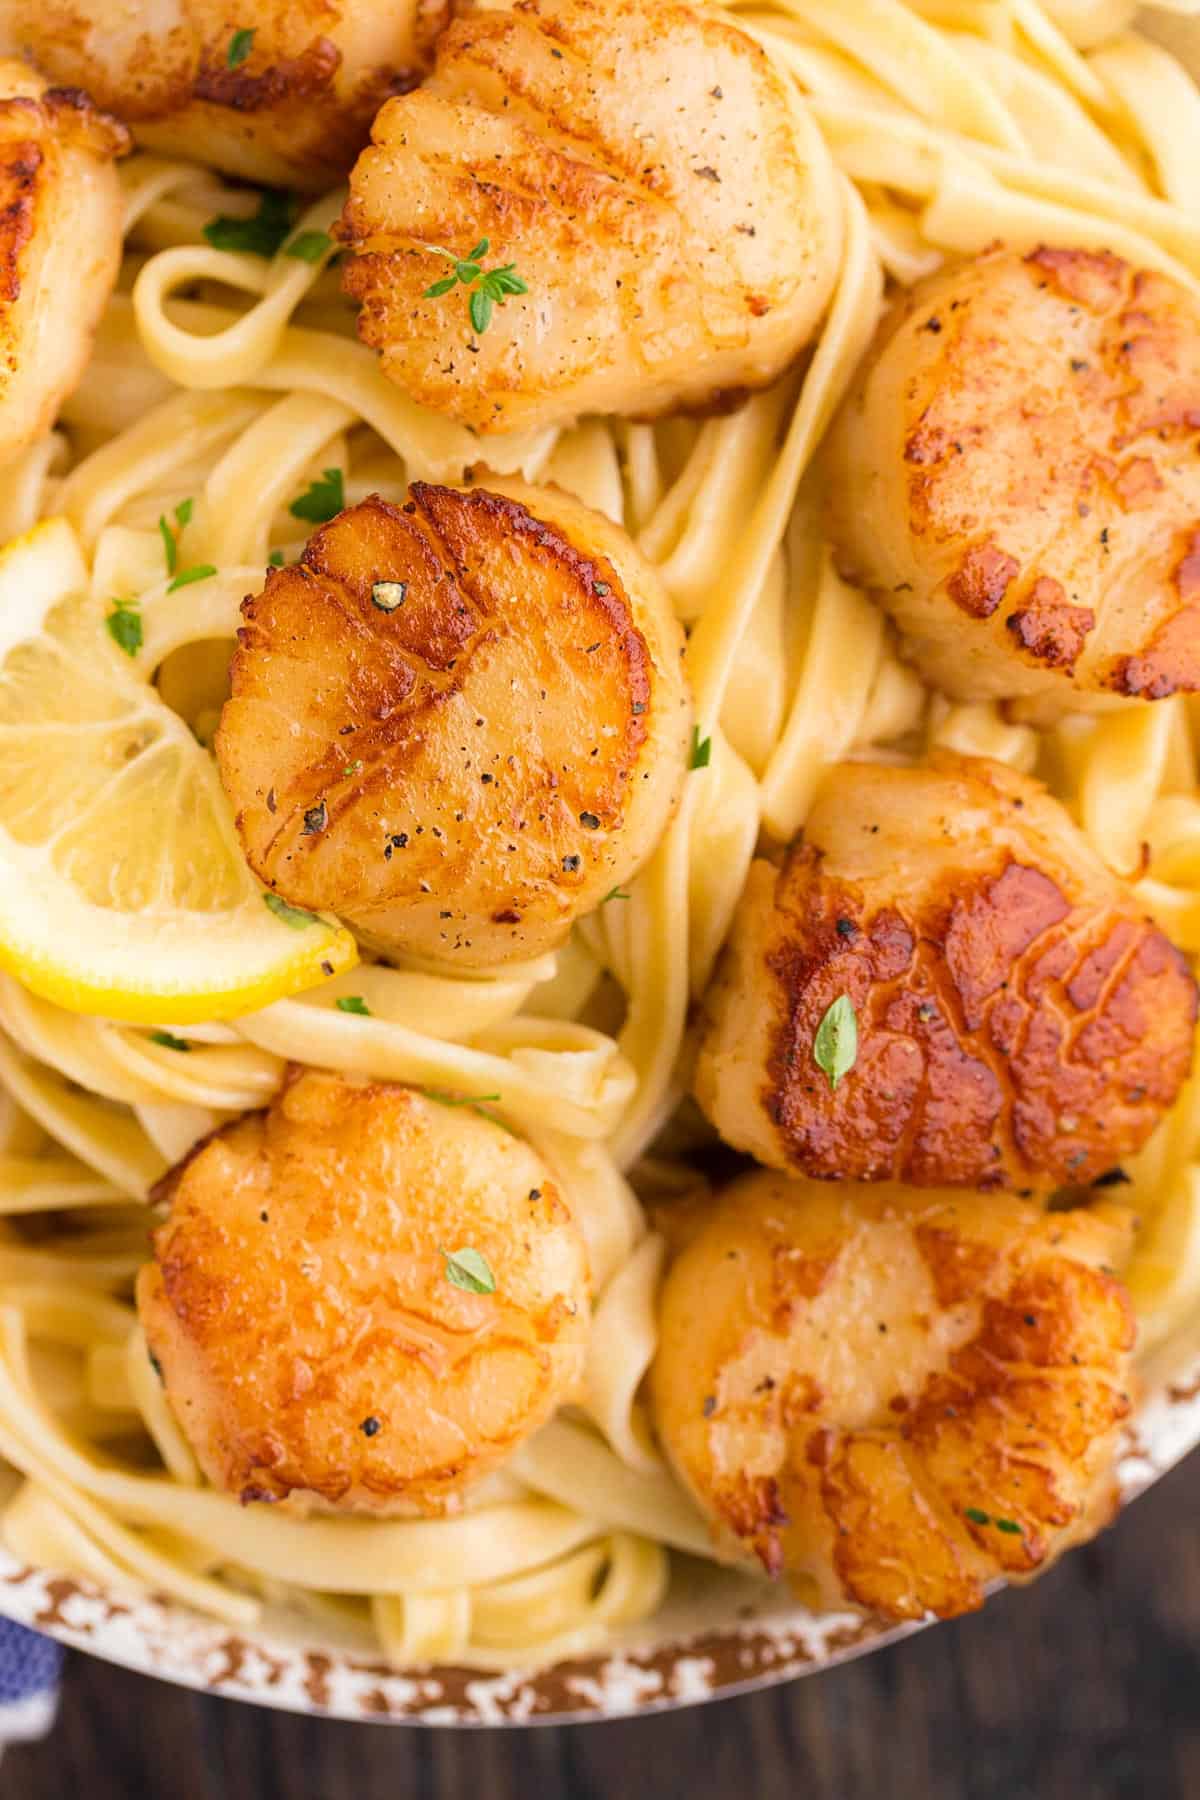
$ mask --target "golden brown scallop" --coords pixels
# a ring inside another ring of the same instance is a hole
[[[248,600],[215,750],[247,855],[258,877],[293,904],[335,912],[381,948],[472,969],[536,955],[563,941],[573,920],[631,876],[650,854],[675,804],[685,764],[690,709],[681,668],[682,637],[658,578],[619,528],[556,489],[455,490],[416,483],[403,507],[371,497],[314,534],[299,564],[269,574],[264,591]]]
[[[446,1107],[409,1088],[295,1070],[270,1108],[222,1127],[165,1178],[156,1196],[170,1206],[137,1285],[138,1311],[174,1411],[209,1480],[246,1500],[315,1500],[334,1508],[376,1512],[452,1510],[465,1488],[496,1465],[579,1386],[589,1323],[589,1284],[584,1240],[556,1183],[531,1147],[467,1106]],[[483,1258],[495,1292],[473,1291],[451,1282],[447,1254],[467,1250]]]
[[[100,112],[81,91],[51,88],[24,63],[0,60],[0,463],[48,431],[62,401],[75,385],[90,354],[93,333],[116,280],[122,248],[123,204],[113,160],[128,148],[128,135],[117,121]]]
[[[439,40],[433,73],[419,90],[384,106],[353,176],[341,234],[355,253],[345,270],[345,288],[363,303],[359,333],[382,354],[384,371],[420,402],[484,432],[548,425],[589,411],[649,416],[767,383],[793,359],[815,329],[837,277],[842,211],[828,154],[801,102],[754,41],[727,20],[677,0],[521,0],[463,12]],[[485,267],[514,264],[529,293],[505,300],[479,335],[471,327],[464,288],[430,299],[425,292],[449,272],[437,248],[464,258],[486,237]]]
[[[1185,960],[1102,863],[1060,805],[1039,783],[990,761],[939,754],[922,768],[846,762],[828,773],[799,841],[780,867],[754,862],[722,965],[704,1004],[706,1023],[695,1082],[696,1097],[723,1138],[769,1166],[811,1176],[1036,1190],[1092,1182],[1141,1145],[1176,1095],[1191,1063],[1197,990]],[[827,1010],[844,994],[857,1014],[857,1061],[834,1087],[818,1062],[817,1034]]]
[[[814,1580],[823,1606],[855,1605],[894,1620],[950,1616],[978,1608],[992,1579],[1029,1577],[1107,1523],[1116,1507],[1112,1463],[1118,1429],[1130,1408],[1130,1357],[1136,1331],[1129,1299],[1114,1271],[1127,1254],[1133,1220],[1113,1208],[1048,1214],[1016,1198],[795,1182],[762,1170],[733,1184],[692,1222],[693,1238],[669,1269],[661,1300],[659,1345],[649,1380],[656,1428],[674,1466],[712,1522],[716,1549],[730,1558],[757,1557],[769,1573]]]
[[[1109,252],[1041,248],[1026,256],[998,250],[939,273],[910,291],[887,318],[828,442],[833,533],[845,568],[876,591],[906,637],[910,654],[926,678],[957,698],[1040,697],[1041,710],[1094,705],[1116,696],[1156,699],[1200,685],[1200,302],[1166,276],[1136,269]]]
[[[0,42],[31,57],[56,80],[83,86],[129,123],[141,147],[198,161],[256,181],[319,191],[342,179],[368,137],[371,118],[386,98],[413,85],[426,65],[432,40],[449,14],[449,0],[241,0],[172,0],[164,6],[130,5],[127,0],[0,0]]]

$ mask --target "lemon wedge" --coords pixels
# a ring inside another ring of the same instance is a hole
[[[69,1009],[132,1023],[193,1023],[243,1014],[349,968],[357,958],[354,940],[335,921],[288,907],[260,887],[245,863],[214,763],[180,718],[163,703],[106,629],[104,601],[90,595],[88,569],[70,524],[55,518],[0,549],[0,963],[33,991]]]

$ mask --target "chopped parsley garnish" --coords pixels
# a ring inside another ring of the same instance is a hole
[[[601,904],[605,904],[615,900],[628,900],[633,897],[629,892],[623,889],[618,885],[609,891],[602,899]]]
[[[332,248],[334,239],[327,233],[322,231],[307,230],[299,233],[284,247],[284,254],[288,257],[314,265]]]
[[[105,624],[109,635],[121,650],[131,657],[135,656],[143,645],[143,624],[135,600],[117,598],[112,601],[113,610],[106,617]]]
[[[456,1251],[441,1249],[441,1253],[445,1259],[445,1272],[447,1280],[453,1285],[467,1292],[485,1295],[494,1293],[496,1289],[495,1277],[483,1254],[472,1248],[466,1247]]]
[[[227,55],[227,65],[231,70],[238,67],[250,56],[256,32],[254,28],[243,28],[235,31],[230,40]]]
[[[708,767],[711,761],[712,745],[711,737],[701,739],[699,727],[695,725],[693,729],[689,769],[696,770]]]
[[[326,468],[321,478],[314,480],[306,491],[291,503],[288,510],[292,516],[313,523],[324,523],[331,520],[344,509],[345,503],[343,475],[341,468]]]
[[[972,1523],[981,1526],[993,1526],[1002,1533],[1013,1535],[1023,1535],[1023,1528],[1018,1521],[1006,1518],[993,1517],[986,1512],[976,1507],[966,1507],[963,1515]]]
[[[341,1012],[357,1016],[371,1017],[369,1006],[361,995],[339,996],[336,1001],[336,1007]]]
[[[160,515],[158,522],[158,528],[163,542],[166,567],[169,575],[174,575],[178,565],[178,548],[176,535],[171,529],[165,515]]]
[[[344,766],[342,773],[344,778],[350,778],[362,771],[363,764],[361,758],[356,760]]]
[[[490,1123],[511,1135],[516,1135],[506,1121],[490,1110],[490,1103],[499,1103],[503,1097],[498,1093],[478,1095],[457,1095],[436,1089],[424,1088],[420,1090],[427,1099],[441,1105],[449,1107],[468,1107]]]
[[[151,1041],[157,1045],[179,1052],[187,1052],[191,1051],[191,1045],[188,1041],[178,1037],[165,1030],[151,1032]]]
[[[179,572],[168,586],[168,593],[216,575],[217,571],[216,565],[206,564],[197,564]]]
[[[262,191],[258,213],[249,219],[220,214],[203,227],[203,234],[208,243],[216,249],[253,254],[269,260],[275,256],[291,233],[293,218],[293,201],[290,195],[280,190],[269,189]]]
[[[405,603],[408,583],[404,581],[380,581],[373,584],[371,592],[372,604],[378,609],[389,613],[395,611]]]
[[[528,293],[528,286],[515,272],[515,264],[511,263],[486,270],[480,260],[489,251],[490,241],[486,236],[475,246],[466,259],[461,259],[453,252],[437,246],[428,246],[429,253],[448,260],[453,266],[452,273],[431,285],[422,296],[427,299],[442,297],[460,284],[468,291],[468,310],[471,323],[476,333],[482,335],[489,327],[495,305],[504,303],[510,295]]]
[[[285,561],[283,551],[279,549],[271,550],[268,560],[268,566],[275,568],[279,568],[283,566]]]
[[[319,922],[317,915],[309,911],[292,906],[275,893],[264,892],[263,897],[265,905],[283,922],[294,929],[302,929]]]
[[[457,1096],[443,1091],[426,1088],[422,1090],[427,1098],[445,1106],[477,1106],[481,1104],[500,1101],[502,1096],[498,1093],[466,1096]]]
[[[828,1078],[832,1091],[836,1089],[840,1081],[855,1065],[858,1049],[857,1019],[853,1005],[847,995],[841,994],[829,1007],[820,1022],[813,1041],[813,1056],[817,1065]]]
[[[190,497],[179,503],[172,511],[177,527],[173,531],[165,515],[159,515],[158,528],[163,543],[167,574],[175,577],[178,567],[178,548],[179,534],[192,518],[195,501]],[[185,579],[181,577],[172,586],[186,585]],[[199,575],[193,574],[186,579],[198,579]]]

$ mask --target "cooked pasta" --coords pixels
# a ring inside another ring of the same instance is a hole
[[[670,1239],[668,1198],[703,1187],[711,1134],[688,1099],[700,1035],[696,1016],[751,874],[801,832],[827,770],[844,760],[906,761],[936,750],[988,757],[1048,784],[1100,860],[1193,963],[1200,959],[1200,698],[1191,693],[1031,722],[989,699],[946,697],[921,681],[887,612],[851,581],[828,540],[822,439],[869,351],[888,296],[992,245],[1105,251],[1200,295],[1200,96],[1188,70],[1116,0],[737,0],[710,8],[761,45],[827,158],[821,241],[841,244],[836,284],[808,349],[768,386],[713,416],[605,417],[483,437],[410,399],[356,335],[332,233],[345,190],[285,206],[273,241],[206,226],[262,219],[261,196],[203,169],[139,151],[122,164],[125,260],[88,364],[57,425],[6,469],[0,528],[7,541],[60,517],[87,569],[87,604],[122,650],[121,693],[147,732],[183,725],[201,795],[215,782],[213,744],[243,599],[262,590],[265,563],[297,563],[313,525],[370,497],[401,509],[413,484],[560,486],[630,535],[684,628],[695,728],[680,803],[648,856],[548,954],[468,970],[352,945],[332,974],[257,1004],[188,1015],[87,1007],[8,957],[0,985],[0,1455],[24,1478],[0,1525],[16,1554],[116,1587],[140,1583],[232,1625],[251,1626],[265,1603],[337,1610],[399,1661],[511,1665],[590,1651],[662,1604],[674,1554],[716,1555],[706,1523],[659,1449],[644,1396]],[[247,1505],[206,1482],[151,1362],[131,1295],[147,1251],[156,1184],[202,1140],[275,1099],[292,1064],[421,1089],[526,1138],[567,1198],[588,1253],[592,1300],[583,1376],[567,1404],[443,1517],[374,1517]],[[1200,1305],[1200,1073],[1195,1072],[1146,1143],[1122,1163],[1120,1197],[1140,1219],[1126,1275],[1146,1351]],[[0,672],[0,775],[16,766],[17,672]],[[74,728],[80,764],[108,715],[98,698],[94,715],[36,725],[45,738]],[[182,808],[183,774],[155,803]],[[213,830],[235,845],[227,807]]]

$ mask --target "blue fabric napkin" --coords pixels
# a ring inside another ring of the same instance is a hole
[[[46,1734],[53,1723],[57,1708],[59,1683],[64,1653],[58,1644],[47,1637],[0,1617],[0,1756],[6,1744],[33,1740]]]

